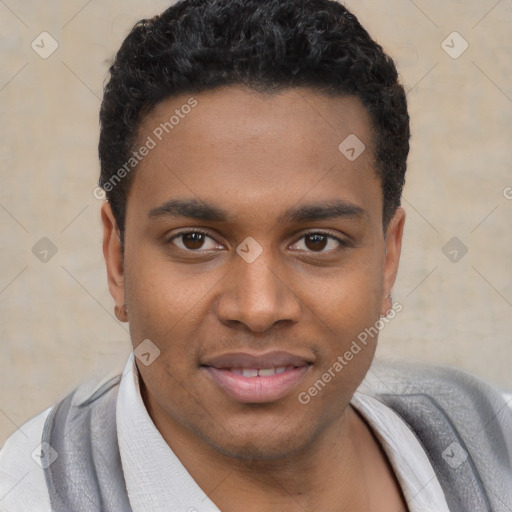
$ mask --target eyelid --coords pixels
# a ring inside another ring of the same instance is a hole
[[[197,228],[193,227],[195,228],[184,228],[178,232],[173,234],[169,239],[170,240],[179,236],[188,234],[193,233],[200,233],[210,237],[213,238],[212,234],[208,231],[202,228]]]

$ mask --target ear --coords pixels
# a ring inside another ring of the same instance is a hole
[[[386,233],[385,244],[386,254],[384,267],[383,288],[383,294],[381,306],[381,315],[385,316],[392,307],[392,300],[390,296],[392,288],[394,284],[398,270],[401,251],[403,231],[405,220],[405,212],[403,208],[399,207],[390,221]]]
[[[101,217],[103,225],[103,252],[106,264],[109,289],[115,303],[115,313],[117,318],[121,321],[128,321],[125,305],[125,297],[124,274],[123,256],[121,246],[120,232],[109,202],[105,202],[102,206],[101,211]]]

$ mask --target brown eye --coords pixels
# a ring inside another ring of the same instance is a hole
[[[291,249],[315,253],[324,254],[332,253],[347,246],[347,243],[335,236],[322,232],[313,232],[302,236],[298,241],[294,243]]]
[[[308,249],[315,251],[321,251],[327,246],[328,238],[327,236],[319,234],[313,234],[305,236],[305,244]]]
[[[201,252],[210,251],[216,249],[223,249],[223,247],[219,244],[210,236],[202,231],[192,230],[186,232],[182,232],[176,235],[169,240],[169,243],[171,243],[184,251],[193,252]]]
[[[205,235],[203,233],[193,232],[194,233],[189,233],[181,235],[184,246],[188,249],[192,250],[196,249],[200,249],[204,244],[205,239]]]

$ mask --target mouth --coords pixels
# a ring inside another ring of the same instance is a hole
[[[226,354],[212,359],[201,365],[203,370],[208,374],[219,388],[234,400],[241,403],[265,403],[277,401],[293,391],[303,379],[312,363],[312,361],[297,355],[281,352],[274,352],[257,356],[244,353]]]

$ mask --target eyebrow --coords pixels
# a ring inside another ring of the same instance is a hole
[[[278,224],[288,223],[296,223],[326,220],[338,218],[350,218],[361,219],[368,216],[367,211],[360,207],[352,203],[342,200],[335,200],[326,202],[302,205],[294,207],[287,211],[279,217]],[[204,221],[227,222],[235,218],[220,207],[193,199],[172,199],[153,209],[148,212],[148,218],[169,217],[186,217]]]
[[[193,199],[189,200],[173,199],[149,211],[148,218],[161,217],[184,217],[193,218],[198,220],[209,221],[225,222],[231,218],[225,211],[218,207],[210,204]]]

